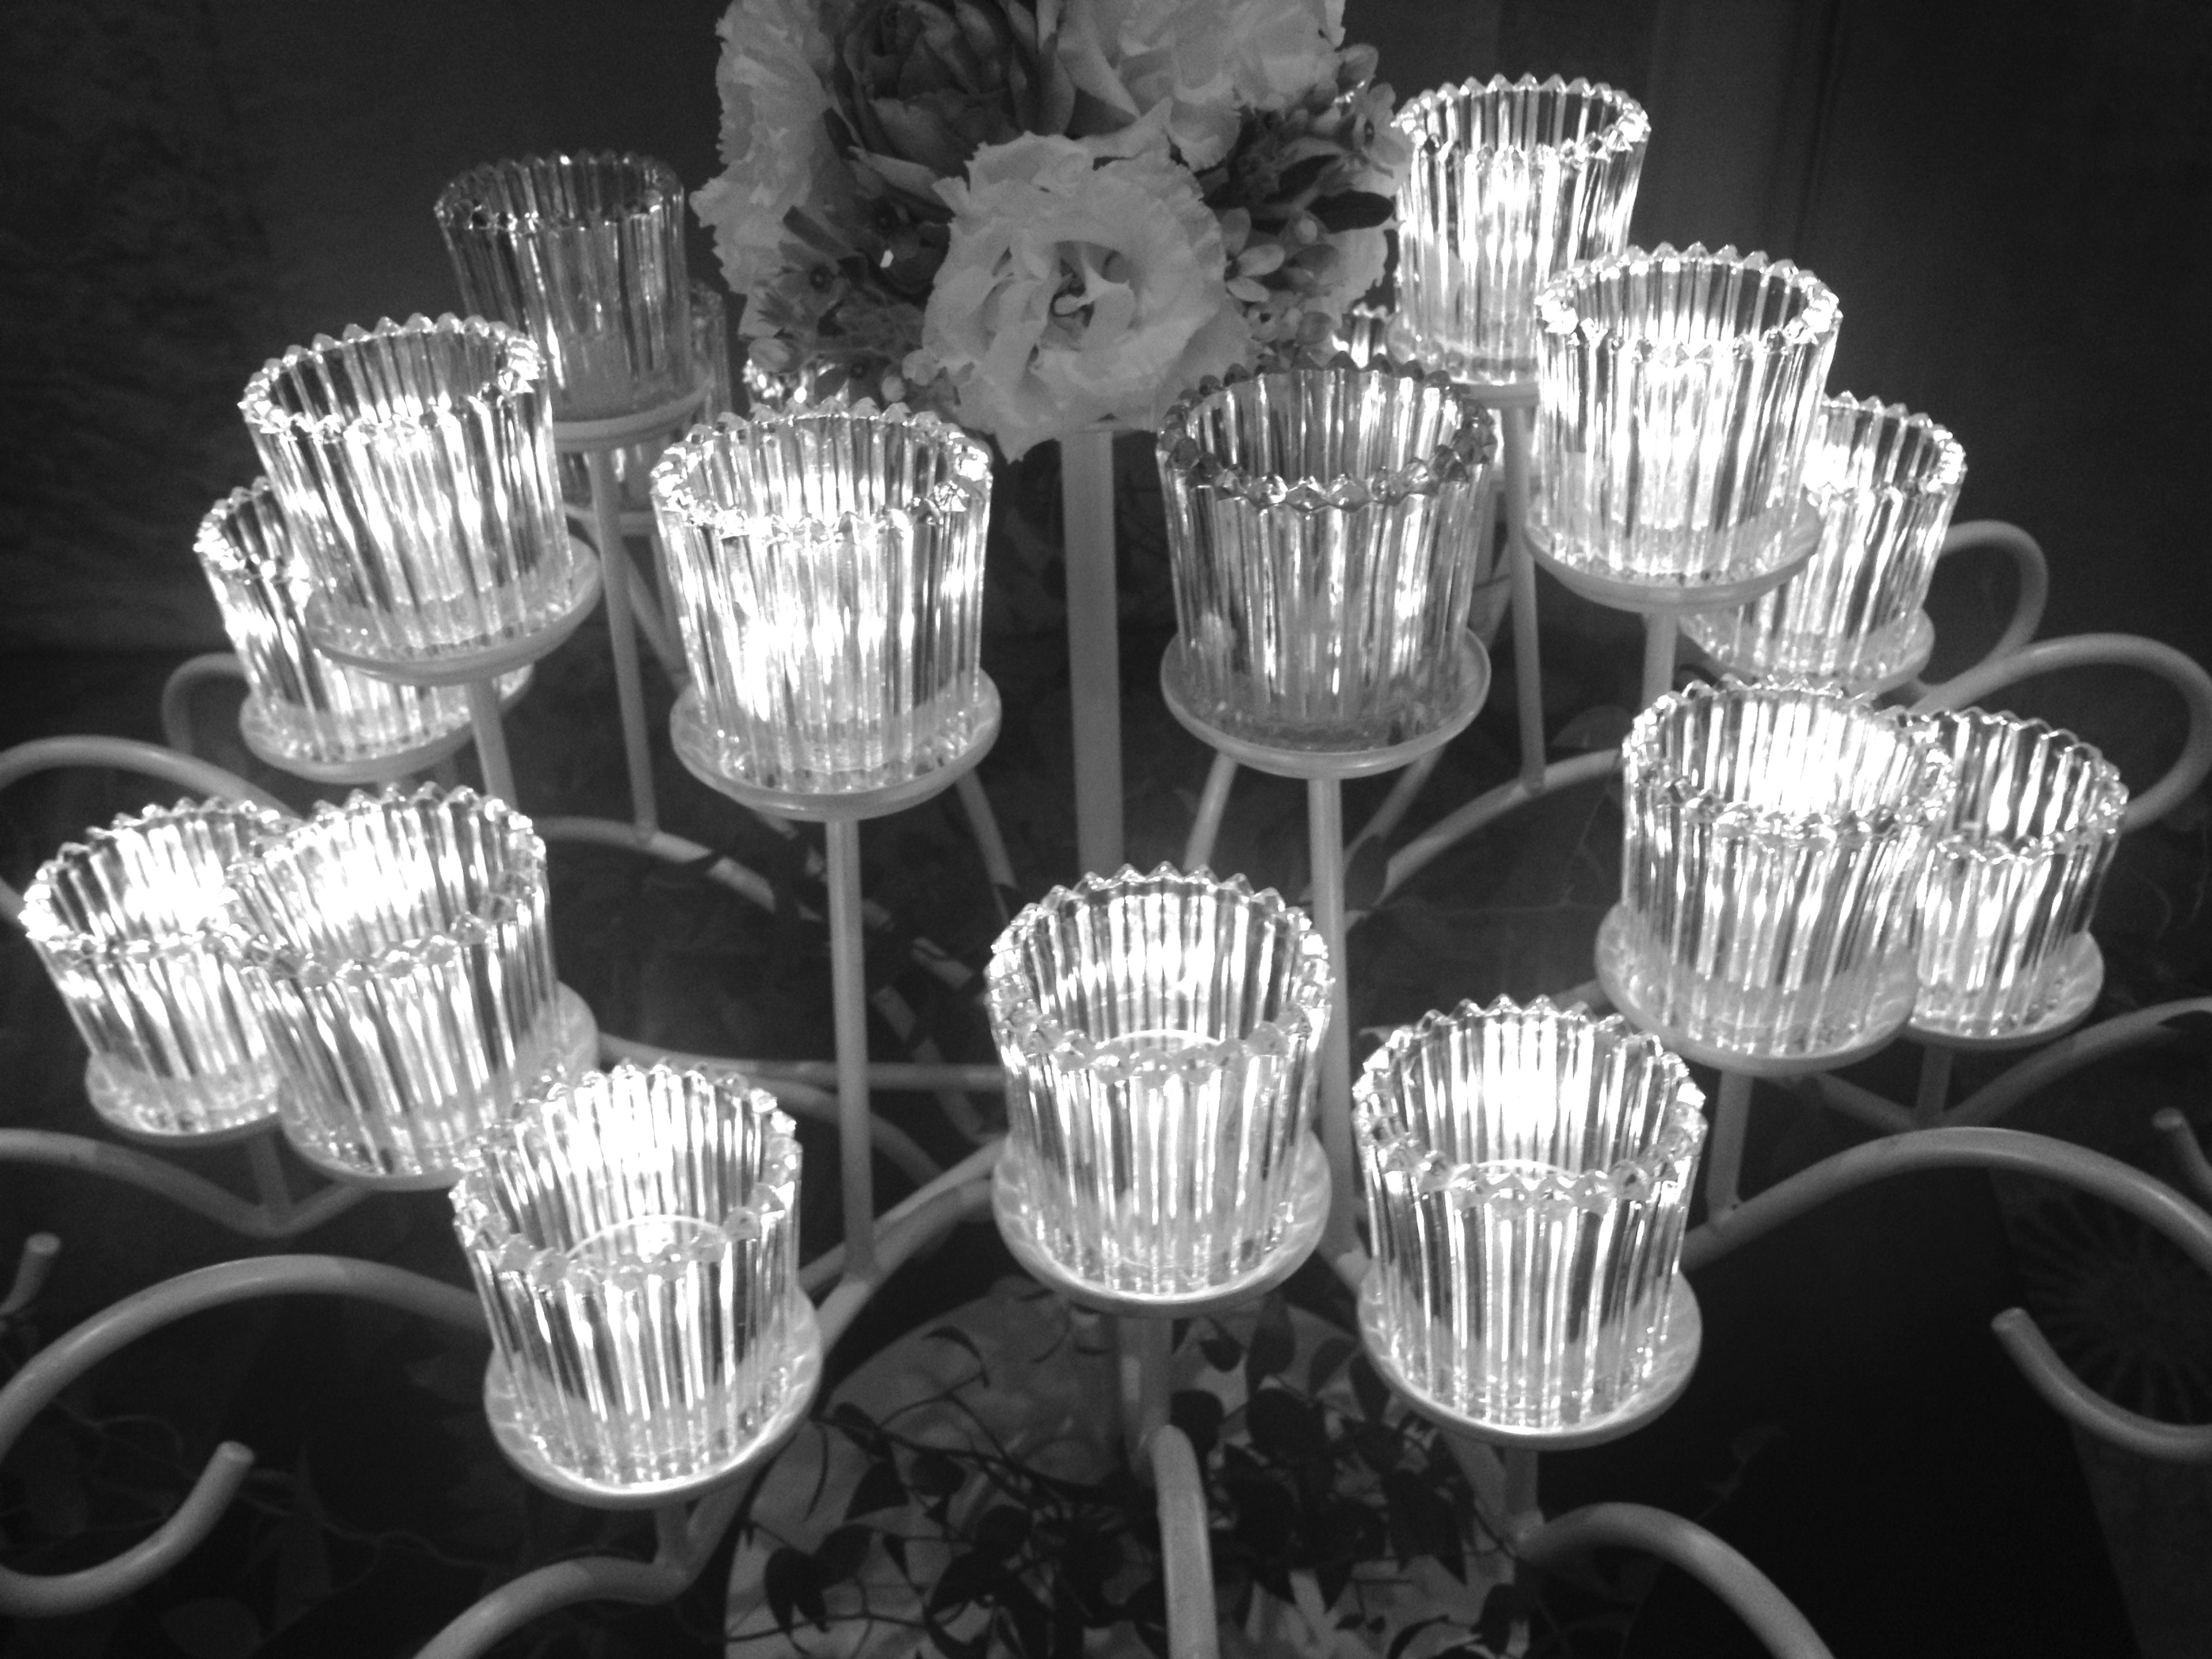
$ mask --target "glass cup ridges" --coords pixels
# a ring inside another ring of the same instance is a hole
[[[929,774],[970,746],[984,708],[980,668],[982,573],[992,478],[983,447],[930,415],[837,399],[696,428],[653,470],[652,490],[686,657],[720,771],[763,787],[809,793],[888,787]]]
[[[450,182],[434,206],[466,308],[526,331],[546,355],[556,415],[562,420],[608,419],[666,404],[694,388],[698,376],[684,240],[687,199],[680,180],[665,163],[639,155],[593,152],[504,160],[472,167]]]
[[[1355,1127],[1372,1239],[1380,1332],[1391,1364],[1412,1387],[1455,1413],[1523,1431],[1568,1428],[1615,1411],[1650,1376],[1667,1327],[1697,1159],[1705,1131],[1701,1097],[1680,1059],[1621,1019],[1500,999],[1485,1009],[1469,1001],[1395,1031],[1368,1060],[1355,1086]]]
[[[563,519],[543,356],[534,343],[506,325],[449,316],[348,329],[270,361],[249,382],[240,405],[270,479],[306,557],[334,641],[359,654],[404,662],[482,650],[531,636],[571,610],[584,568]]]
[[[1382,358],[1361,368],[1342,355],[1333,362],[1229,376],[1178,403],[1162,422],[1155,446],[1165,503],[1179,632],[1176,645],[1188,697],[1199,718],[1242,740],[1285,748],[1382,748],[1421,736],[1449,715],[1460,700],[1461,637],[1487,561],[1485,536],[1496,424],[1468,392],[1440,373]]]
[[[1751,1055],[1782,1058],[1842,1050],[1904,1021],[1913,998],[1914,902],[1931,839],[1951,810],[1958,775],[1926,722],[1824,686],[1784,681],[1731,683],[1663,696],[1638,716],[1624,746],[1623,903],[1599,943],[1603,965],[1625,987],[1638,1012],[1669,1037]]]
[[[2063,1006],[2069,988],[2066,972],[2085,936],[2115,849],[2130,797],[2117,769],[2094,748],[2068,732],[2005,714],[1969,708],[1932,716],[1937,741],[1959,769],[1955,807],[1935,834],[1919,896],[1918,989],[1913,1014],[1915,1027],[1965,1038],[1995,1039],[2031,1030]]]
[[[1822,514],[1820,544],[1805,568],[1770,592],[1739,609],[1686,615],[1683,631],[1732,672],[1832,680],[1854,687],[1872,686],[1909,666],[1925,599],[1966,471],[1963,450],[1948,429],[1900,406],[1845,395],[1825,398],[1804,474],[1804,490]]]
[[[1401,109],[1394,124],[1413,145],[1412,166],[1398,196],[1398,309],[1392,337],[1397,352],[1443,365],[1455,375],[1480,382],[1524,381],[1534,377],[1539,362],[1534,295],[1555,272],[1620,251],[1625,245],[1650,127],[1645,112],[1633,99],[1601,83],[1500,76],[1424,92]]]
[[[1664,244],[1649,253],[1635,248],[1562,272],[1538,290],[1539,392],[1530,509],[1533,527],[1553,558],[1612,579],[1669,585],[1750,579],[1779,567],[1791,544],[1804,467],[1842,315],[1833,294],[1814,276],[1790,263],[1694,245],[1680,252]]]
[[[285,1131],[310,1157],[368,1176],[425,1176],[449,1170],[462,1141],[504,1112],[562,1059],[542,843],[527,819],[495,798],[426,786],[414,793],[355,793],[341,806],[322,802],[311,817],[233,865],[221,945],[252,991],[289,1084],[283,1103]]]
[[[986,975],[990,1022],[1008,1076],[1009,1158],[1035,1239],[1048,1256],[1079,1279],[1121,1295],[1170,1297],[1201,1294],[1255,1268],[1282,1235],[1312,1099],[1331,984],[1326,946],[1304,915],[1270,891],[1162,865],[1147,876],[1126,866],[1112,878],[1092,874],[1025,908],[998,939]]]
[[[517,1428],[554,1467],[594,1482],[636,1485],[710,1474],[743,1451],[780,1409],[793,1358],[800,1157],[790,1120],[742,1079],[624,1065],[541,1090],[461,1151],[461,1176],[452,1194],[457,1230],[487,1314]]]
[[[216,1133],[260,1121],[275,1113],[283,1079],[250,989],[218,951],[209,926],[222,910],[226,866],[285,830],[284,818],[252,804],[210,800],[125,814],[61,848],[38,870],[25,895],[21,922],[92,1055],[94,1103],[127,1131],[162,1136]]]

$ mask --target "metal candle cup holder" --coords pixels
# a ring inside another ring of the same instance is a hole
[[[1356,1088],[1356,1127],[1375,1256],[1362,1297],[1364,1330],[1385,1369],[1421,1403],[1462,1423],[1516,1435],[1589,1429],[1636,1411],[1654,1388],[1679,1388],[1668,1345],[1673,1324],[1694,1322],[1695,1307],[1674,1279],[1705,1126],[1701,1097],[1681,1060],[1620,1019],[1500,1000],[1486,1009],[1469,1002],[1396,1031],[1368,1061]]]
[[[1494,422],[1467,392],[1439,374],[1382,360],[1362,368],[1343,356],[1332,363],[1234,376],[1176,404],[1160,427],[1156,449],[1165,497],[1178,621],[1175,673],[1194,716],[1240,740],[1286,749],[1380,750],[1417,738],[1449,717],[1463,703],[1462,636],[1481,567]]]
[[[249,383],[240,406],[277,496],[307,557],[316,590],[315,642],[346,660],[368,659],[398,665],[389,677],[433,679],[440,659],[471,657],[532,637],[573,611],[595,574],[590,556],[572,548],[562,510],[542,354],[527,337],[502,325],[449,317],[348,330],[270,361]]]
[[[1132,1308],[1145,1304],[1164,1313],[1237,1285],[1259,1269],[1291,1228],[1332,979],[1325,948],[1306,918],[1273,891],[1162,866],[1149,874],[1093,875],[1025,908],[999,939],[986,975],[991,1024],[1008,1075],[1009,1142],[1002,1164],[1000,1224],[1069,1279]]]
[[[129,1134],[186,1137],[224,1133],[268,1120],[275,1114],[283,1079],[249,988],[219,952],[209,926],[222,912],[227,866],[284,831],[286,822],[262,807],[209,800],[127,815],[62,848],[38,871],[25,896],[21,922],[91,1054],[88,1093],[102,1116]]]
[[[1728,670],[1747,676],[1783,676],[1835,681],[1856,690],[1874,689],[1918,672],[1932,644],[1932,629],[1921,611],[1966,474],[1964,451],[1946,428],[1899,405],[1844,396],[1822,400],[1817,435],[1806,461],[1803,488],[1822,515],[1820,545],[1805,568],[1771,592],[1736,610],[1687,614],[1683,631]]]
[[[457,1230],[489,1319],[495,1349],[485,1390],[495,1438],[527,1475],[565,1496],[608,1504],[665,1503],[723,1480],[775,1443],[804,1410],[819,1374],[819,1341],[796,1279],[800,1156],[791,1124],[769,1096],[738,1079],[626,1065],[544,1088],[466,1146],[453,1197]]]
[[[1600,975],[1623,1012],[1697,1059],[1805,1060],[1853,1051],[1901,1026],[1913,1001],[1913,911],[1923,855],[1951,808],[1957,775],[1926,723],[1821,686],[1772,682],[1691,689],[1662,698],[1638,717],[1624,746],[1623,897],[1598,940]]]
[[[637,155],[590,153],[506,160],[471,168],[447,185],[434,209],[466,307],[526,331],[544,352],[556,415],[563,421],[611,419],[668,404],[691,392],[698,379],[684,249],[685,192],[666,164]]]
[[[1911,1021],[1914,1032],[1937,1039],[1991,1042],[2051,1035],[2087,1012],[2102,980],[2102,960],[2087,931],[2100,888],[2112,859],[2130,795],[2116,769],[2094,748],[2068,732],[2004,714],[1971,708],[1930,716],[1938,743],[1957,765],[1959,786],[1954,811],[1937,827],[1919,891],[1918,988]]]
[[[1393,333],[1398,349],[1476,382],[1524,381],[1534,377],[1539,359],[1534,295],[1558,271],[1620,251],[1625,244],[1650,127],[1636,100],[1602,84],[1498,76],[1425,92],[1400,111],[1395,125],[1413,147],[1412,167],[1398,197],[1398,314]]]
[[[1787,564],[1800,523],[1802,476],[1841,317],[1834,295],[1809,273],[1760,255],[1662,246],[1650,253],[1633,249],[1571,270],[1549,281],[1535,296],[1540,350],[1532,528],[1548,558],[1571,570],[1676,591],[1752,581]]]
[[[497,799],[427,787],[414,793],[355,793],[342,808],[324,802],[311,817],[234,864],[222,948],[251,988],[289,1085],[283,1098],[283,1128],[305,1158],[338,1176],[443,1184],[465,1140],[502,1115],[574,1048],[558,997],[547,924],[544,847],[527,820]]]
[[[988,456],[981,446],[930,416],[840,401],[694,429],[653,471],[653,495],[709,763],[744,785],[798,794],[882,791],[927,775],[970,751],[997,708],[980,671],[982,570],[991,485]]]

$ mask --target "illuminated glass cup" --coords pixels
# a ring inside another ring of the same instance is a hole
[[[489,1319],[493,1341],[493,1428],[503,1440],[513,1435],[559,1470],[600,1486],[634,1486],[708,1475],[743,1453],[780,1413],[794,1361],[800,1301],[796,1281],[800,1155],[789,1119],[744,1080],[626,1065],[541,1089],[461,1151],[461,1176],[452,1194],[457,1229]]]
[[[530,339],[501,324],[449,317],[351,328],[271,361],[249,382],[240,406],[277,497],[306,556],[330,636],[351,653],[407,662],[486,649],[533,635],[572,610],[585,572],[563,521],[543,358]]]
[[[1686,615],[1684,632],[1730,671],[1747,676],[1786,676],[1836,681],[1853,688],[1870,687],[1905,671],[1926,642],[1922,609],[1965,477],[1964,451],[1946,428],[1899,405],[1844,396],[1825,398],[1803,477],[1804,490],[1822,514],[1820,544],[1805,568],[1760,599],[1736,610]]]
[[[1443,374],[1382,361],[1361,368],[1343,356],[1334,362],[1234,376],[1176,404],[1157,434],[1177,611],[1180,690],[1199,719],[1242,740],[1285,748],[1383,748],[1424,735],[1449,716],[1462,699],[1461,637],[1486,561],[1487,503],[1495,429],[1491,416]]]
[[[88,1093],[100,1113],[126,1131],[155,1135],[192,1135],[226,1131],[264,1120],[275,1113],[282,1078],[247,987],[219,953],[209,927],[222,908],[225,867],[284,830],[286,820],[251,804],[208,801],[127,814],[62,848],[38,871],[25,896],[21,921],[91,1054]]]
[[[1476,382],[1533,379],[1539,362],[1534,295],[1556,271],[1620,252],[1626,242],[1650,125],[1636,100],[1601,83],[1498,77],[1425,92],[1400,110],[1395,124],[1413,147],[1413,166],[1397,198],[1399,349]]]
[[[930,773],[972,746],[992,708],[979,668],[982,578],[992,477],[983,447],[931,416],[835,401],[696,428],[653,470],[652,492],[687,659],[717,770],[766,788],[810,793],[890,787]]]
[[[605,420],[664,405],[691,391],[697,380],[684,248],[685,191],[672,168],[636,154],[586,153],[506,160],[471,168],[448,184],[434,207],[467,309],[525,331],[545,353],[556,412],[562,420]]]
[[[1698,1155],[1705,1131],[1701,1097],[1681,1060],[1620,1019],[1500,1000],[1485,1009],[1470,1002],[1397,1030],[1368,1061],[1355,1087],[1355,1123],[1375,1258],[1364,1298],[1389,1363],[1413,1389],[1460,1415],[1517,1430],[1565,1429],[1613,1412],[1650,1377],[1666,1329]]]
[[[1824,687],[1772,682],[1691,689],[1660,698],[1638,718],[1624,745],[1623,902],[1600,937],[1601,963],[1644,1018],[1674,1039],[1750,1056],[1794,1057],[1844,1050],[1902,1023],[1913,1003],[1913,909],[1925,854],[1954,803],[1957,774],[1925,723]]]
[[[1332,980],[1325,945],[1304,915],[1273,892],[1162,866],[1146,876],[1127,867],[1111,878],[1094,874],[1024,908],[997,941],[986,977],[990,1021],[1008,1075],[1008,1176],[1020,1194],[1024,1223],[1046,1255],[1078,1280],[1123,1296],[1191,1296],[1223,1285],[1261,1263],[1287,1225],[1297,1155],[1305,1135]]]
[[[1818,426],[1820,399],[1841,318],[1835,295],[1808,272],[1757,253],[1662,246],[1650,253],[1634,249],[1565,271],[1536,294],[1540,357],[1532,522],[1553,559],[1610,578],[1659,584],[1747,580],[1781,566],[1800,501],[1805,459]]]
[[[311,817],[234,864],[222,945],[252,993],[288,1081],[283,1127],[307,1156],[328,1166],[374,1176],[434,1176],[451,1169],[461,1142],[500,1116],[562,1059],[542,843],[527,820],[496,799],[426,787],[413,794],[355,793],[342,807],[323,803]]]
[[[2069,732],[2011,715],[1971,708],[1931,716],[1938,743],[1958,767],[1959,788],[1952,811],[1939,825],[1919,893],[1918,991],[1913,1014],[1915,1029],[1966,1038],[1995,1039],[2027,1032],[2095,991],[2080,982],[2087,929],[2104,877],[2111,864],[2130,797],[2118,771],[2097,750]]]

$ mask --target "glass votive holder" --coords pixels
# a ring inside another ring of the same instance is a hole
[[[2069,732],[2006,714],[1969,708],[1931,715],[1937,743],[1956,764],[1959,787],[1952,811],[1939,824],[1919,892],[1918,989],[1911,1021],[1915,1030],[1971,1040],[2002,1040],[2086,1012],[2101,979],[2100,961],[2087,933],[2101,884],[2111,865],[2130,795],[2116,768],[2094,748]]]
[[[1201,389],[1170,410],[1157,434],[1179,629],[1170,671],[1196,717],[1241,740],[1283,749],[1383,749],[1426,734],[1459,708],[1467,670],[1462,647],[1472,594],[1485,569],[1494,422],[1466,390],[1440,374],[1382,359],[1361,368],[1342,356],[1334,362],[1240,375]]]
[[[270,481],[307,559],[316,594],[316,629],[353,654],[407,662],[483,650],[538,633],[573,610],[590,570],[571,544],[562,512],[542,354],[528,338],[501,324],[443,317],[434,323],[419,316],[295,348],[268,363],[249,382],[240,406]]]
[[[713,1476],[744,1455],[782,1413],[805,1319],[796,1281],[800,1155],[790,1120],[742,1079],[626,1065],[543,1088],[461,1150],[461,1176],[452,1194],[457,1231],[489,1319],[495,1352],[486,1391],[495,1434],[522,1457],[598,1488],[649,1488]]]
[[[1735,610],[1686,614],[1683,631],[1729,671],[1749,677],[1782,676],[1834,681],[1853,690],[1876,687],[1923,659],[1933,636],[1921,611],[1966,474],[1964,451],[1946,428],[1904,408],[1845,395],[1824,398],[1803,476],[1803,489],[1822,517],[1819,545],[1803,569],[1757,600]]]
[[[1469,1002],[1398,1030],[1368,1060],[1356,1085],[1354,1117],[1374,1256],[1362,1303],[1382,1357],[1411,1389],[1458,1416],[1512,1430],[1571,1429],[1620,1411],[1652,1376],[1666,1334],[1697,1159],[1705,1131],[1701,1097],[1680,1059],[1621,1019],[1500,999],[1486,1009]]]
[[[1841,319],[1834,294],[1809,273],[1759,254],[1662,246],[1651,253],[1632,248],[1556,276],[1536,294],[1540,355],[1532,525],[1550,557],[1615,580],[1678,585],[1748,580],[1782,567],[1802,504],[1802,477]]]
[[[931,416],[835,401],[696,428],[653,471],[652,492],[676,609],[714,770],[763,788],[815,794],[888,788],[933,772],[972,746],[995,708],[979,668],[982,577],[992,476],[983,446]]]
[[[1846,1051],[1901,1025],[1913,1000],[1913,905],[1929,842],[1952,807],[1957,775],[1926,723],[1822,686],[1780,681],[1692,687],[1658,699],[1638,718],[1624,745],[1623,902],[1600,933],[1600,971],[1623,989],[1615,1004],[1679,1046],[1697,1045],[1750,1058],[1792,1059]]]
[[[1090,875],[1026,908],[999,938],[986,975],[990,1022],[1008,1076],[1008,1167],[1026,1230],[1049,1260],[1083,1284],[1122,1297],[1188,1297],[1224,1286],[1259,1266],[1289,1226],[1296,1168],[1306,1133],[1332,982],[1326,946],[1307,918],[1273,892],[1162,866],[1149,874]]]
[[[1633,99],[1603,84],[1498,76],[1425,92],[1400,110],[1395,124],[1413,145],[1413,165],[1398,197],[1398,349],[1477,382],[1525,381],[1535,376],[1538,359],[1534,293],[1555,272],[1620,251],[1626,241],[1650,126],[1644,111]]]
[[[526,331],[546,356],[556,413],[563,421],[605,420],[665,405],[692,390],[698,380],[684,247],[685,192],[672,168],[652,157],[628,154],[588,153],[506,160],[472,167],[452,180],[434,207],[467,310]]]
[[[212,800],[126,814],[63,848],[37,872],[25,896],[21,921],[91,1054],[87,1091],[101,1115],[128,1133],[189,1137],[230,1131],[265,1120],[276,1112],[282,1077],[248,988],[218,951],[210,927],[222,908],[226,866],[284,831],[286,820],[253,805]]]
[[[330,1170],[374,1177],[434,1177],[450,1171],[461,1143],[502,1115],[563,1057],[547,908],[544,847],[528,820],[495,798],[427,786],[412,793],[356,792],[341,806],[325,802],[307,819],[233,865],[221,945],[252,993],[289,1085],[283,1098],[283,1127],[303,1155]]]

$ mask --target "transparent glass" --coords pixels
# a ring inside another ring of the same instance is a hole
[[[693,389],[697,379],[684,246],[685,192],[672,168],[653,158],[629,154],[590,153],[505,160],[470,168],[448,184],[434,207],[467,311],[523,330],[545,353],[556,416],[563,420],[610,419],[665,404]]]
[[[1701,1097],[1681,1060],[1620,1019],[1501,999],[1485,1009],[1469,1002],[1394,1032],[1356,1082],[1354,1117],[1379,1289],[1380,1329],[1391,1364],[1417,1389],[1461,1415],[1527,1431],[1571,1427],[1623,1406],[1651,1374],[1666,1323],[1705,1124]]]
[[[241,407],[272,485],[305,554],[331,627],[349,653],[404,661],[484,649],[530,635],[571,609],[583,570],[563,521],[542,356],[528,338],[498,323],[417,317],[292,349],[249,380]]]
[[[696,428],[653,470],[652,491],[689,665],[720,770],[766,787],[814,793],[887,787],[926,775],[970,746],[984,710],[979,666],[982,576],[992,477],[984,447],[932,416],[836,401]]]
[[[1282,747],[1349,749],[1387,746],[1425,734],[1450,714],[1462,698],[1460,639],[1487,560],[1487,506],[1495,430],[1491,416],[1443,375],[1383,361],[1362,368],[1341,356],[1335,362],[1235,376],[1171,409],[1157,434],[1178,620],[1177,650],[1187,696],[1200,718],[1243,740]]]
[[[631,1486],[706,1474],[729,1462],[778,1412],[793,1360],[800,1155],[790,1120],[742,1079],[626,1065],[544,1088],[462,1150],[460,1178],[452,1193],[457,1230],[483,1304],[518,1430],[556,1467],[594,1482]]]
[[[1400,110],[1395,125],[1413,145],[1413,166],[1398,196],[1398,334],[1401,349],[1477,382],[1533,379],[1539,362],[1534,295],[1555,272],[1621,251],[1626,240],[1650,128],[1646,113],[1634,100],[1603,84],[1498,76],[1425,92]]]
[[[1736,610],[1692,614],[1682,618],[1685,632],[1726,667],[1746,676],[1781,676],[1830,680],[1856,688],[1876,684],[1906,668],[1920,639],[1921,611],[1965,477],[1964,451],[1945,428],[1899,406],[1845,395],[1824,399],[1803,477],[1804,491],[1822,514],[1819,546],[1804,569],[1759,599]]]
[[[2118,771],[2098,750],[2069,732],[2005,714],[1967,708],[1932,717],[1938,743],[1956,765],[1960,786],[1952,811],[1938,829],[1920,891],[1919,986],[1913,1017],[1916,1027],[1970,1038],[2001,1038],[2031,1030],[2063,1007],[2103,878],[2110,866],[2130,797]]]
[[[412,794],[356,793],[341,806],[322,802],[311,817],[234,865],[222,945],[252,992],[288,1080],[283,1126],[309,1157],[349,1170],[377,1176],[434,1176],[451,1169],[461,1142],[500,1116],[560,1059],[543,846],[528,820],[495,799],[426,786]]]
[[[1925,723],[1824,687],[1771,682],[1703,686],[1660,698],[1637,720],[1624,745],[1623,898],[1616,933],[1600,945],[1639,1012],[1671,1037],[1751,1055],[1793,1056],[1839,1050],[1902,1022],[1913,1000],[1913,902],[1930,839],[1952,807],[1957,774]]]
[[[1612,578],[1660,582],[1734,581],[1777,568],[1785,550],[1841,315],[1834,295],[1811,274],[1761,254],[1662,246],[1652,253],[1632,249],[1554,276],[1536,295],[1540,352],[1532,521],[1553,558]]]
[[[1162,866],[1146,876],[1127,867],[1111,878],[1094,874],[1026,908],[998,939],[987,973],[988,1014],[1008,1076],[1009,1158],[1029,1202],[1028,1226],[1045,1253],[1079,1279],[1122,1295],[1188,1296],[1223,1285],[1261,1263],[1285,1227],[1299,1142],[1308,1121],[1331,983],[1326,946],[1304,915],[1270,891]]]
[[[252,805],[208,801],[125,815],[63,848],[38,870],[26,894],[21,921],[92,1055],[94,1104],[126,1131],[161,1135],[201,1134],[240,1127],[273,1115],[282,1079],[248,988],[218,952],[208,927],[222,908],[225,866],[283,831],[286,820]]]

